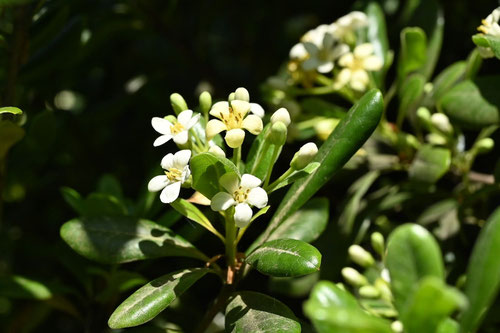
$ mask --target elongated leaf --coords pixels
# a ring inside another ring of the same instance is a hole
[[[500,286],[500,262],[497,257],[500,252],[500,208],[497,208],[490,217],[481,231],[472,252],[467,269],[467,278],[465,288],[465,293],[469,300],[469,306],[463,313],[460,322],[462,333],[474,332],[479,328],[484,315],[497,296]]]
[[[335,284],[329,281],[319,281],[316,285],[310,295],[310,299],[324,307],[341,307],[357,309],[361,309],[356,299],[352,294],[345,290],[340,288]]]
[[[399,92],[400,105],[398,110],[397,123],[401,126],[405,117],[409,116],[413,116],[414,111],[416,110],[422,98],[424,91],[424,86],[426,82],[425,78],[422,74],[416,73],[415,74],[408,76],[404,81]]]
[[[238,171],[233,163],[227,159],[210,153],[202,153],[191,158],[190,164],[193,180],[193,188],[200,192],[205,196],[210,199],[221,190],[219,182],[220,177],[226,173],[231,172],[239,173]]]
[[[325,198],[314,198],[309,201],[299,210],[289,217],[276,229],[272,232],[268,239],[269,240],[281,239],[286,238],[295,239],[310,243],[318,238],[326,228],[329,216],[329,201]]]
[[[366,93],[351,109],[346,116],[338,125],[326,141],[324,142],[314,160],[322,165],[312,174],[295,182],[288,191],[274,215],[269,225],[261,236],[250,247],[247,251],[247,254],[264,242],[275,229],[287,218],[300,208],[349,160],[371,135],[377,126],[380,120],[383,108],[383,101],[381,93],[374,89]]]
[[[475,129],[480,129],[486,126],[498,124],[500,121],[499,108],[484,98],[481,92],[476,84],[470,80],[466,80],[456,85],[443,96],[437,105],[450,117],[450,119],[454,122],[466,128]]]
[[[429,224],[438,220],[443,216],[451,211],[452,211],[458,207],[458,202],[454,199],[446,199],[437,202],[429,207],[423,211],[417,220],[417,223],[424,225]]]
[[[225,331],[233,333],[259,332],[262,333],[301,333],[301,326],[292,311],[286,305],[275,299],[269,296],[255,292],[246,291],[235,294],[226,308]]]
[[[459,61],[449,66],[442,71],[436,78],[433,82],[433,89],[431,93],[431,97],[434,101],[438,101],[457,83],[464,78],[467,69],[467,65],[465,61]]]
[[[247,158],[246,163],[246,172],[256,176],[257,177],[262,180],[264,180],[271,165],[275,163],[273,160],[273,154],[276,149],[281,150],[281,148],[274,145],[270,145],[265,139],[270,129],[271,124],[268,124],[263,130],[255,139],[252,145]]]
[[[207,260],[208,258],[187,241],[175,234],[169,229],[150,221],[129,217],[98,217],[94,218],[78,218],[65,223],[60,229],[61,237],[79,254],[92,260],[104,263],[120,263],[166,256],[181,256]]]
[[[108,322],[109,327],[114,329],[137,326],[149,321],[155,317],[172,303],[175,299],[181,295],[198,280],[210,271],[209,269],[197,268],[193,268],[174,272],[163,276],[150,282],[142,287],[125,300],[113,313]]]
[[[183,199],[178,199],[170,204],[178,212],[189,219],[199,224],[211,232],[224,241],[224,237],[218,232],[205,215],[195,206],[189,202]]]
[[[20,115],[24,114],[22,113],[24,112],[20,109],[16,107],[0,107],[0,115],[3,114]]]
[[[434,147],[430,145],[424,145],[418,152],[409,169],[409,177],[413,180],[426,183],[434,183],[440,179],[449,169],[451,162],[451,153],[447,148]]]
[[[368,5],[365,12],[368,18],[367,39],[374,47],[374,53],[378,58],[382,60],[383,68],[386,68],[388,62],[389,44],[387,35],[387,31],[384,12],[377,2],[372,1]],[[378,87],[383,88],[383,72],[377,71],[372,73],[373,74]]]
[[[0,279],[0,296],[12,298],[44,300],[52,297],[52,293],[48,287],[44,284],[38,281],[25,277],[17,275],[12,276],[2,277]]]
[[[440,323],[456,310],[466,306],[467,300],[461,292],[454,288],[447,286],[441,279],[431,276],[423,278],[419,283],[418,286],[405,305],[401,312],[400,317],[406,332],[410,333],[435,332]]]
[[[427,40],[425,32],[420,27],[407,27],[401,31],[400,37],[401,41],[400,56],[398,66],[398,74],[401,81],[410,73],[419,70],[425,65],[427,58]]]
[[[401,311],[404,307],[405,303],[412,293],[421,279],[428,276],[433,276],[443,280],[444,276],[444,268],[440,249],[438,244],[432,235],[424,228],[415,224],[405,224],[395,229],[389,237],[387,247],[386,264],[390,273],[392,290],[394,295],[396,308]]]
[[[84,200],[79,193],[75,190],[71,188],[67,187],[61,187],[60,191],[66,203],[72,207],[78,214],[82,216],[84,214],[85,208]]]
[[[293,239],[278,239],[264,243],[249,255],[245,261],[260,272],[267,275],[278,277],[288,277],[299,276],[314,273],[320,269],[321,259],[321,253],[313,246],[305,242]]]
[[[432,76],[435,67],[439,58],[440,53],[442,45],[444,30],[444,16],[442,11],[436,1],[431,1],[427,0],[422,2],[428,5],[433,7],[434,17],[433,25],[430,31],[425,30],[428,37],[426,60],[421,72],[427,80]],[[426,16],[425,20],[429,19]]]

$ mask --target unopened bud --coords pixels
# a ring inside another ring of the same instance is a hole
[[[419,107],[416,113],[417,116],[421,123],[428,125],[430,124],[431,120],[431,114],[428,108],[424,107]]]
[[[391,302],[393,297],[389,286],[388,283],[381,278],[378,278],[375,282],[374,284],[378,291],[379,291],[380,295],[381,298],[389,302]]]
[[[448,118],[445,114],[441,113],[433,113],[431,117],[431,121],[434,126],[439,130],[444,133],[448,133],[446,134],[452,133],[453,129],[450,123]]]
[[[478,148],[477,149],[478,153],[483,154],[488,152],[492,150],[494,146],[494,142],[493,139],[489,138],[484,138],[480,140],[474,145]]]
[[[234,93],[230,93],[228,97],[228,102],[233,102],[231,101],[235,100],[235,93],[233,92]]]
[[[250,99],[248,90],[242,87],[238,88],[237,88],[234,94],[234,99],[236,100],[240,100],[244,101],[249,102]]]
[[[373,249],[381,256],[385,255],[384,254],[385,248],[385,242],[384,237],[381,233],[377,232],[375,232],[371,234],[371,244]]]
[[[290,114],[286,108],[281,108],[276,111],[275,111],[271,117],[271,123],[273,124],[277,122],[281,122],[288,126],[291,122]]]
[[[362,297],[369,298],[378,298],[380,295],[380,291],[376,288],[375,287],[370,285],[365,285],[367,286],[363,286],[359,289],[359,293]]]
[[[271,143],[277,146],[282,146],[285,144],[287,136],[287,127],[284,123],[280,122],[276,122],[271,126],[271,130],[269,133],[268,138]]]
[[[199,103],[201,110],[202,113],[208,113],[211,108],[212,104],[212,98],[209,92],[205,91],[201,93],[199,97]]]
[[[424,92],[428,94],[428,93],[433,92],[431,91],[435,88],[434,87],[433,83],[429,82],[428,82],[424,85],[423,89],[424,87]]]
[[[447,142],[446,138],[439,134],[435,133],[431,133],[427,135],[426,138],[428,142],[434,145],[445,145]]]
[[[374,264],[374,259],[371,254],[360,246],[358,245],[351,245],[348,250],[349,257],[350,257],[352,261],[359,265],[363,267],[368,267]]]
[[[291,167],[295,170],[300,170],[304,168],[313,160],[316,155],[318,151],[316,144],[312,143],[307,143],[300,148],[298,152],[296,152],[290,164]]]
[[[175,113],[178,114],[183,111],[188,109],[187,103],[181,95],[177,93],[174,93],[170,95],[170,98],[171,104]]]
[[[177,122],[177,118],[175,116],[171,115],[168,115],[163,118],[165,119],[171,123],[174,124]]]
[[[404,329],[402,322],[398,321],[394,321],[391,325],[391,329],[396,333],[402,333]]]
[[[222,157],[226,157],[226,155],[224,151],[218,146],[216,145],[214,145],[210,147],[208,151],[209,152],[217,156]]]
[[[341,270],[341,273],[344,279],[350,284],[355,287],[360,287],[368,284],[366,277],[361,274],[356,270],[350,267],[346,267]]]

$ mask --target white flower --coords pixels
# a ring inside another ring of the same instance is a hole
[[[189,129],[193,127],[198,121],[200,117],[200,113],[193,116],[193,110],[184,110],[179,114],[175,123],[173,124],[169,121],[163,118],[156,117],[152,118],[152,125],[154,129],[162,135],[155,140],[153,145],[158,146],[163,144],[167,142],[173,138],[174,142],[181,145],[186,144],[188,140],[188,133]]]
[[[287,109],[285,108],[281,108],[276,111],[273,114],[270,119],[272,124],[273,124],[279,121],[283,123],[287,126],[291,123],[291,120],[290,115]]]
[[[190,177],[190,170],[188,165],[191,155],[191,150],[181,150],[174,154],[169,153],[162,159],[161,164],[162,168],[165,169],[165,175],[154,176],[148,184],[148,190],[151,192],[157,192],[161,190],[160,200],[164,203],[170,203],[176,200],[179,196],[181,185]]]
[[[366,71],[374,71],[382,69],[382,62],[378,57],[373,54],[374,49],[372,44],[368,43],[363,44],[359,45],[355,48],[353,53],[350,52],[342,56],[339,60],[339,65],[345,67],[338,74],[335,86],[338,90],[347,84],[349,84],[352,89],[359,91],[364,91],[369,83],[369,75]]]
[[[482,25],[477,29],[481,32],[485,34],[500,37],[500,27],[499,23],[500,17],[500,7],[497,7],[486,19],[482,20]]]
[[[261,118],[263,118],[265,114],[265,112],[261,105],[257,103],[250,103],[250,112],[255,115]]]
[[[225,140],[229,147],[234,148],[240,147],[243,142],[245,135],[244,129],[255,135],[259,134],[262,131],[263,125],[261,118],[253,114],[247,115],[251,108],[250,103],[239,100],[234,100],[230,103],[226,102],[219,102],[213,105],[210,111],[211,115],[220,119],[221,120],[213,119],[208,122],[206,128],[206,132],[207,140],[211,140],[214,136],[223,131],[227,131],[225,136]]]
[[[248,225],[253,215],[253,212],[250,205],[254,206],[258,208],[262,208],[266,206],[268,201],[268,197],[266,191],[258,186],[261,184],[261,180],[253,175],[247,174],[242,175],[241,181],[236,173],[227,173],[220,178],[219,182],[221,185],[227,192],[219,192],[211,199],[211,208],[215,211],[224,211],[235,205],[234,219],[237,226],[241,228]]]
[[[368,25],[368,18],[365,13],[358,11],[354,11],[340,18],[329,26],[329,31],[336,37],[341,39],[345,37],[347,34],[352,33],[356,30],[360,28],[364,27]]]

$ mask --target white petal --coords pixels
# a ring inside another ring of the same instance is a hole
[[[188,164],[191,157],[191,151],[187,149],[183,150],[181,150],[174,154],[174,166],[178,169],[184,169]]]
[[[182,183],[186,182],[189,177],[191,174],[191,172],[189,166],[185,166],[182,172]]]
[[[220,120],[212,119],[207,123],[206,130],[206,136],[208,140],[211,140],[214,136],[223,131],[227,129],[226,125],[222,122]]]
[[[154,129],[161,134],[167,134],[167,135],[171,134],[170,127],[171,129],[172,124],[167,120],[163,118],[157,117],[153,117],[151,122]]]
[[[218,193],[212,197],[211,202],[211,209],[215,211],[222,211],[226,210],[232,206],[236,203],[233,197],[228,193],[224,192],[220,192]]]
[[[209,113],[213,116],[219,118],[221,113],[228,113],[229,111],[229,103],[225,101],[220,101],[222,102],[218,102],[213,105]]]
[[[262,132],[263,126],[263,124],[262,119],[255,115],[249,115],[243,120],[242,125],[242,127],[246,129],[251,133],[255,135],[257,135]]]
[[[230,193],[234,193],[238,188],[240,184],[240,180],[238,175],[234,172],[230,172],[225,174],[219,179],[219,184],[226,190]]]
[[[232,129],[228,131],[227,132],[225,136],[225,140],[227,144],[230,148],[236,148],[241,146],[244,140],[245,134],[245,132],[241,129]],[[256,118],[261,119],[259,118],[255,116]]]
[[[245,203],[241,203],[237,205],[236,204],[234,218],[236,226],[240,227],[241,228],[246,227],[249,223],[253,215],[253,212],[249,205]]]
[[[356,90],[361,91],[365,90],[369,82],[369,77],[367,72],[363,70],[357,70],[352,73],[352,75],[350,83],[351,87]]]
[[[161,190],[166,187],[169,181],[166,175],[158,175],[160,176],[156,176],[151,179],[148,184],[148,190],[151,192],[156,192]]]
[[[380,70],[382,67],[382,62],[380,58],[374,55],[366,57],[363,62],[363,66],[366,70],[375,71]]]
[[[350,67],[353,65],[354,61],[354,55],[351,53],[347,53],[343,55],[342,55],[339,60],[339,65],[343,66],[344,67]]]
[[[178,133],[173,136],[173,140],[176,144],[183,145],[187,143],[188,139],[188,131],[186,130],[182,130],[182,131]]]
[[[172,135],[168,134],[164,134],[166,135],[162,135],[155,140],[153,144],[155,147],[159,146],[169,141],[172,137]]]
[[[249,188],[250,189],[258,187],[261,183],[262,181],[258,178],[250,174],[244,174],[242,176],[240,185],[245,188]]]
[[[233,112],[236,114],[238,114],[242,117],[244,117],[250,110],[250,103],[249,103],[245,101],[237,100],[233,100],[231,103],[231,107],[233,108]]]
[[[178,198],[180,192],[181,186],[181,182],[178,181],[170,184],[165,187],[162,192],[160,196],[160,200],[164,203],[170,203],[174,201]]]
[[[262,208],[266,206],[268,202],[268,197],[266,191],[262,188],[260,187],[256,187],[251,190],[248,195],[247,202],[252,205],[258,208]]]
[[[317,68],[318,72],[323,73],[328,73],[332,71],[334,67],[334,66],[333,62],[324,62]]]
[[[167,170],[171,169],[174,165],[174,156],[172,153],[168,153],[170,154],[165,155],[162,160],[161,163],[162,168],[166,170]]]
[[[303,43],[303,44],[307,52],[312,56],[314,56],[318,54],[319,50],[317,46],[313,43],[307,42]]]
[[[261,118],[263,118],[265,114],[265,112],[261,105],[260,105],[256,103],[250,103],[250,112],[257,116]]]
[[[307,57],[308,55],[308,54],[303,44],[301,43],[297,43],[299,44],[294,45],[290,51],[289,55],[291,59],[302,59]]]
[[[199,121],[201,115],[198,113],[194,115],[185,127],[189,130],[191,128]]]
[[[374,49],[372,44],[370,43],[363,43],[365,44],[358,45],[354,50],[354,56],[357,58],[363,58],[367,57],[372,54],[373,54]]]
[[[184,110],[178,115],[177,120],[180,123],[185,127],[187,127],[188,124],[192,117],[193,111],[191,110]]]
[[[219,146],[215,145],[214,145],[212,146],[211,146],[208,152],[209,152],[217,156],[222,157],[226,157],[224,150],[222,150]]]
[[[317,57],[313,56],[315,57],[311,57],[304,61],[301,66],[305,71],[309,71],[314,70],[321,64],[320,60]]]
[[[341,88],[347,84],[351,79],[351,75],[352,73],[350,69],[346,68],[344,68],[338,73],[334,87],[338,89]]]
[[[350,49],[348,45],[346,44],[340,44],[333,49],[331,56],[334,60],[335,59],[343,55],[344,54],[348,53]]]

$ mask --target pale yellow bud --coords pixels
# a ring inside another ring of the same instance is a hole
[[[350,284],[355,287],[360,287],[368,284],[366,277],[361,274],[356,270],[350,267],[346,267],[342,269],[341,273],[344,279]]]
[[[374,264],[374,259],[371,254],[360,246],[358,245],[351,245],[348,250],[349,257],[350,257],[352,261],[359,265],[363,267],[368,267]]]
[[[312,143],[307,143],[300,148],[298,152],[296,152],[290,164],[291,167],[296,170],[300,170],[304,168],[313,160],[316,155],[318,151],[316,144]]]
[[[271,117],[271,123],[273,124],[277,122],[281,122],[287,126],[291,123],[291,120],[290,115],[287,109],[285,108],[281,108],[276,111],[275,111]]]

